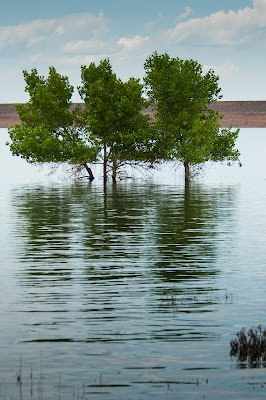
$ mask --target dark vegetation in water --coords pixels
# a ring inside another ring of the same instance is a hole
[[[235,296],[231,291],[230,293],[226,292],[221,294],[217,293],[210,295],[205,295],[179,296],[177,289],[174,288],[173,290],[169,290],[164,291],[161,297],[161,304],[165,307],[173,307],[180,310],[193,307],[194,306],[218,304],[233,303]]]
[[[252,328],[247,331],[244,327],[238,332],[235,339],[230,341],[231,348],[230,355],[236,358],[239,363],[248,363],[248,367],[254,368],[263,366],[264,368],[266,365],[266,329],[263,329],[261,325],[259,325],[258,328]]]

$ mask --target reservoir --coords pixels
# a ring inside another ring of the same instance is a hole
[[[266,268],[266,129],[243,128],[236,143],[241,153],[242,167],[208,163],[186,190],[184,186],[183,169],[175,165],[165,166],[152,174],[138,172],[133,179],[124,180],[113,186],[110,181],[104,191],[100,176],[91,183],[84,179],[76,181],[60,169],[49,175],[49,168],[27,164],[24,160],[12,156],[5,143],[8,139],[7,129],[0,129],[0,163],[1,167],[0,216],[1,220],[0,243],[0,322],[0,399],[97,399],[101,400],[196,399],[266,399],[266,370],[262,364],[255,369],[230,357],[230,342],[243,327],[265,326]]]

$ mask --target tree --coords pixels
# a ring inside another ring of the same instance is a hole
[[[220,94],[221,90],[218,85],[218,78],[211,69],[204,75],[202,66],[197,61],[172,58],[166,53],[161,55],[155,52],[146,59],[144,67],[146,73],[144,80],[149,99],[156,104],[154,125],[161,143],[164,143],[165,151],[168,155],[168,159],[178,160],[183,163],[185,171],[185,182],[189,182],[190,174],[190,166],[201,164],[209,160],[234,162],[239,160],[240,152],[233,146],[240,130],[221,129],[220,120],[222,116],[217,112],[211,109],[209,105],[222,97]]]
[[[30,163],[44,163],[65,162],[83,167],[87,170],[90,180],[94,179],[91,169],[87,164],[96,160],[99,149],[97,142],[92,139],[78,108],[71,112],[70,108],[71,104],[71,99],[74,88],[69,83],[68,78],[57,73],[54,67],[50,67],[47,79],[39,75],[36,69],[32,69],[29,74],[25,69],[23,73],[26,84],[25,91],[29,93],[30,99],[26,104],[17,105],[17,110],[22,123],[17,125],[13,128],[9,128],[9,135],[12,142],[9,146],[13,155],[20,156]]]
[[[108,166],[111,162],[112,176],[113,182],[115,182],[118,168],[127,163],[135,163],[148,162],[152,155],[152,142],[149,136],[150,132],[148,122],[148,117],[141,114],[142,109],[146,103],[142,95],[143,91],[143,86],[138,79],[131,78],[126,82],[122,82],[113,71],[109,59],[100,60],[98,67],[93,62],[88,66],[81,66],[81,74],[82,84],[79,88],[80,97],[85,101],[85,109],[86,121],[89,126],[92,133],[101,142],[103,157],[103,169],[104,183],[107,179]]]

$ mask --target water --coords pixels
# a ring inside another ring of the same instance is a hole
[[[242,327],[265,326],[266,192],[265,157],[266,131],[262,129],[242,129],[237,145],[242,153],[243,167],[207,166],[205,174],[196,179],[188,191],[184,189],[182,175],[168,168],[150,178],[121,182],[115,187],[108,185],[105,192],[100,181],[91,183],[62,180],[62,172],[49,177],[45,173],[17,158],[13,158],[3,145],[7,137],[7,130],[1,129],[1,177],[0,212],[1,223],[0,292],[0,399],[144,399],[265,399],[266,372],[264,368],[248,368],[247,364],[240,365],[230,357],[230,341]]]

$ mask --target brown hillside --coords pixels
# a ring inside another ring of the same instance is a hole
[[[266,101],[219,101],[212,104],[211,107],[219,112],[224,115],[224,117],[221,122],[223,127],[266,127]],[[15,104],[0,104],[0,128],[5,128],[11,126],[13,126],[17,123],[21,123],[15,108]],[[145,114],[153,115],[152,108],[150,107],[142,111]]]

